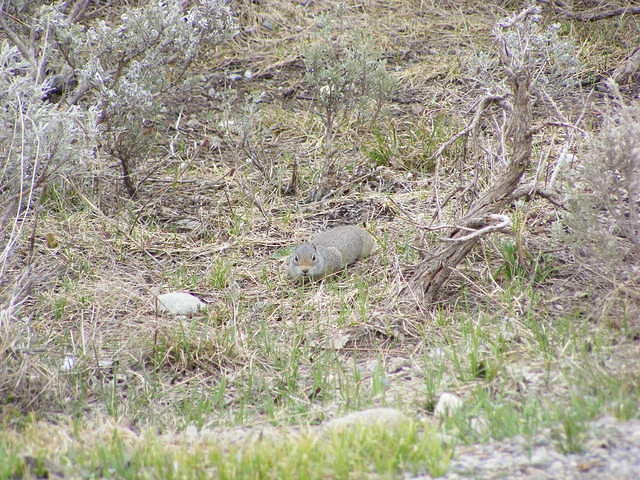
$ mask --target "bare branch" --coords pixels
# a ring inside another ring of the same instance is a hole
[[[623,84],[631,80],[632,76],[637,73],[640,69],[640,46],[635,49],[631,55],[616,68],[611,77],[619,84]]]
[[[439,147],[435,153],[431,155],[430,160],[438,158],[447,149],[461,137],[466,135],[475,129],[483,113],[491,104],[495,103],[505,107],[504,101],[506,97],[505,95],[496,95],[492,96],[486,96],[479,102],[476,111],[472,120],[464,129],[453,136],[447,141]]]
[[[469,223],[482,224],[486,225],[480,229],[474,231],[468,235],[451,238],[443,238],[440,240],[447,242],[465,242],[470,240],[487,234],[496,231],[503,231],[511,227],[512,223],[510,218],[508,216],[500,214],[490,214],[479,218],[468,218]],[[492,221],[497,221],[500,223],[489,225],[486,224]],[[468,230],[468,227],[458,227],[458,229],[463,229]]]
[[[72,9],[69,15],[69,22],[76,22],[80,20],[83,16],[91,0],[77,0]]]
[[[516,15],[510,18],[505,19],[498,23],[499,26],[503,28],[508,28],[514,26],[515,24],[523,22],[527,17],[533,14],[539,13],[539,8],[534,6],[530,6]]]
[[[438,149],[429,159],[436,159],[434,188],[436,205],[436,210],[432,219],[440,218],[440,213],[443,207],[451,197],[447,198],[444,203],[440,202],[439,184],[440,182],[440,155],[460,138],[475,130],[483,113],[491,104],[495,103],[501,105],[506,111],[511,108],[506,101],[506,96],[486,96],[479,102],[472,120],[464,129],[456,134],[443,144]]]
[[[15,45],[26,60],[33,66],[35,66],[35,60],[25,44],[15,31],[6,23],[5,19],[6,15],[4,11],[0,10],[0,26],[7,36],[11,42]]]
[[[559,194],[536,186],[532,184],[527,184],[519,187],[510,195],[511,202],[523,197],[531,197],[536,195],[546,199],[547,200],[556,207],[564,209],[566,208],[562,202]]]
[[[539,126],[532,128],[530,133],[533,135],[539,133],[549,126],[559,127],[575,129],[584,135],[588,135],[586,131],[580,128],[575,125],[565,122],[552,121],[548,121]]]

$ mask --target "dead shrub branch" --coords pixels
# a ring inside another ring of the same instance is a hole
[[[506,140],[510,161],[505,170],[468,209],[466,214],[454,224],[459,225],[447,239],[448,245],[442,247],[430,258],[418,265],[414,276],[405,289],[409,289],[417,300],[430,304],[437,300],[439,291],[455,268],[484,236],[507,228],[510,223],[507,217],[499,213],[510,201],[530,163],[531,158],[533,129],[531,107],[533,71],[525,51],[524,58],[516,58],[517,50],[506,43],[505,38],[500,37],[500,52],[502,67],[507,77],[512,96],[511,104],[506,107],[504,97],[487,97],[481,101],[473,120],[465,130],[470,132],[490,103],[498,103],[508,115],[504,136]],[[531,7],[499,25],[504,29],[510,28],[519,22],[530,21],[529,17],[537,13],[536,7]],[[470,228],[476,231],[469,233]]]
[[[505,215],[495,214],[489,214],[483,217],[468,219],[467,225],[458,227],[461,230],[471,230],[473,233],[463,236],[451,238],[443,238],[440,240],[447,242],[464,242],[480,236],[485,235],[491,232],[500,231],[505,231],[512,226],[510,218]],[[473,225],[480,228],[475,230],[468,226]],[[494,224],[490,222],[499,222]]]

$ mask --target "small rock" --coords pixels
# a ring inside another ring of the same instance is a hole
[[[410,369],[412,365],[410,360],[406,358],[400,357],[394,357],[389,360],[387,367],[387,371],[392,374],[395,373],[399,373]]]
[[[530,464],[536,467],[543,467],[551,463],[556,460],[556,456],[551,454],[551,453],[547,448],[543,447],[539,447],[533,451],[530,460]]]
[[[193,424],[189,424],[185,430],[184,432],[184,436],[185,440],[192,443],[196,441],[198,437],[198,428]]]
[[[223,141],[221,137],[214,135],[209,138],[209,144],[211,148],[220,149],[223,143]]]
[[[429,357],[433,360],[436,361],[443,361],[446,357],[446,352],[441,348],[434,348],[430,353]]]
[[[98,360],[98,367],[102,369],[110,369],[112,368],[114,364],[113,360],[109,359]]]
[[[489,423],[486,418],[479,417],[475,417],[470,420],[470,426],[473,431],[480,435],[486,435],[489,431]]]
[[[447,393],[446,392],[441,394],[439,399],[434,410],[434,416],[441,418],[443,418],[451,415],[463,405],[463,400],[455,394]]]
[[[551,463],[547,465],[547,472],[551,473],[551,475],[555,476],[559,476],[561,472],[565,471],[565,463],[560,459],[556,460]]]
[[[76,357],[72,356],[65,356],[61,368],[62,371],[67,372],[73,369],[76,365],[77,361]]]
[[[183,292],[172,292],[170,293],[162,294],[157,296],[158,305],[160,312],[168,312],[173,315],[188,315],[194,313],[203,308],[206,305],[196,297],[190,294]]]
[[[186,126],[190,128],[196,129],[200,127],[201,125],[200,120],[196,118],[191,118],[186,122]]]
[[[369,426],[381,426],[394,427],[409,419],[399,410],[392,408],[373,408],[370,409],[354,412],[327,422],[324,426],[324,431],[333,432],[343,430],[346,428],[352,428],[358,426],[364,427]]]
[[[258,104],[261,103],[265,103],[269,101],[270,101],[270,95],[265,91],[263,91],[254,101],[254,103]]]
[[[330,348],[339,350],[345,347],[351,339],[351,336],[347,334],[336,334],[329,339],[330,344]]]
[[[187,218],[183,218],[175,221],[174,224],[175,226],[184,231],[193,231],[198,229],[203,225],[199,220]]]

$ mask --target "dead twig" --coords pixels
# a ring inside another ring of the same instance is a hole
[[[612,78],[619,84],[624,84],[630,81],[635,74],[640,70],[640,46],[633,51],[631,55],[618,66],[612,74]]]
[[[571,124],[566,122],[552,121],[548,121],[541,125],[531,129],[531,134],[534,135],[541,132],[546,127],[552,126],[557,127],[569,128],[574,129],[578,131],[583,135],[587,135],[587,132],[576,125]]]
[[[468,235],[451,238],[443,238],[440,240],[447,242],[464,242],[487,234],[496,231],[503,231],[511,227],[512,223],[510,218],[508,216],[499,214],[488,214],[483,217],[477,218],[470,218],[469,223],[485,224],[486,226],[474,231]],[[474,230],[466,226],[461,226],[457,229]],[[486,225],[486,224],[492,221],[497,221],[500,223]]]
[[[512,202],[523,197],[528,197],[539,196],[545,199],[555,206],[562,209],[567,209],[563,203],[559,194],[536,186],[533,184],[528,184],[518,187],[510,196]]]
[[[432,219],[441,219],[441,210],[451,197],[447,198],[443,204],[440,200],[440,176],[441,164],[440,159],[443,153],[460,138],[469,134],[469,132],[475,131],[483,113],[490,105],[495,103],[504,106],[505,104],[505,96],[486,96],[478,102],[474,117],[464,129],[453,136],[449,140],[443,144],[431,155],[430,160],[435,160],[434,189],[434,195],[436,203],[436,209]]]
[[[18,49],[22,55],[24,59],[28,61],[33,67],[36,63],[35,59],[26,45],[19,36],[7,23],[4,18],[9,16],[0,8],[0,26],[9,39]]]
[[[475,129],[485,110],[492,104],[498,104],[504,107],[505,95],[499,96],[487,96],[479,101],[473,118],[465,128],[453,136],[439,147],[429,159],[430,160],[436,159],[441,156],[443,152],[447,149],[461,137],[466,135],[470,132]]]
[[[85,13],[89,4],[90,4],[90,0],[79,0],[74,4],[69,16],[69,22],[76,22],[81,20]]]

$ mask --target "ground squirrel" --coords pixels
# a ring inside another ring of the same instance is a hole
[[[315,280],[340,270],[361,258],[368,256],[374,250],[375,244],[373,237],[363,228],[353,225],[346,225],[333,228],[317,234],[306,243],[299,245],[291,255],[288,262],[288,273],[293,280],[310,279]]]

